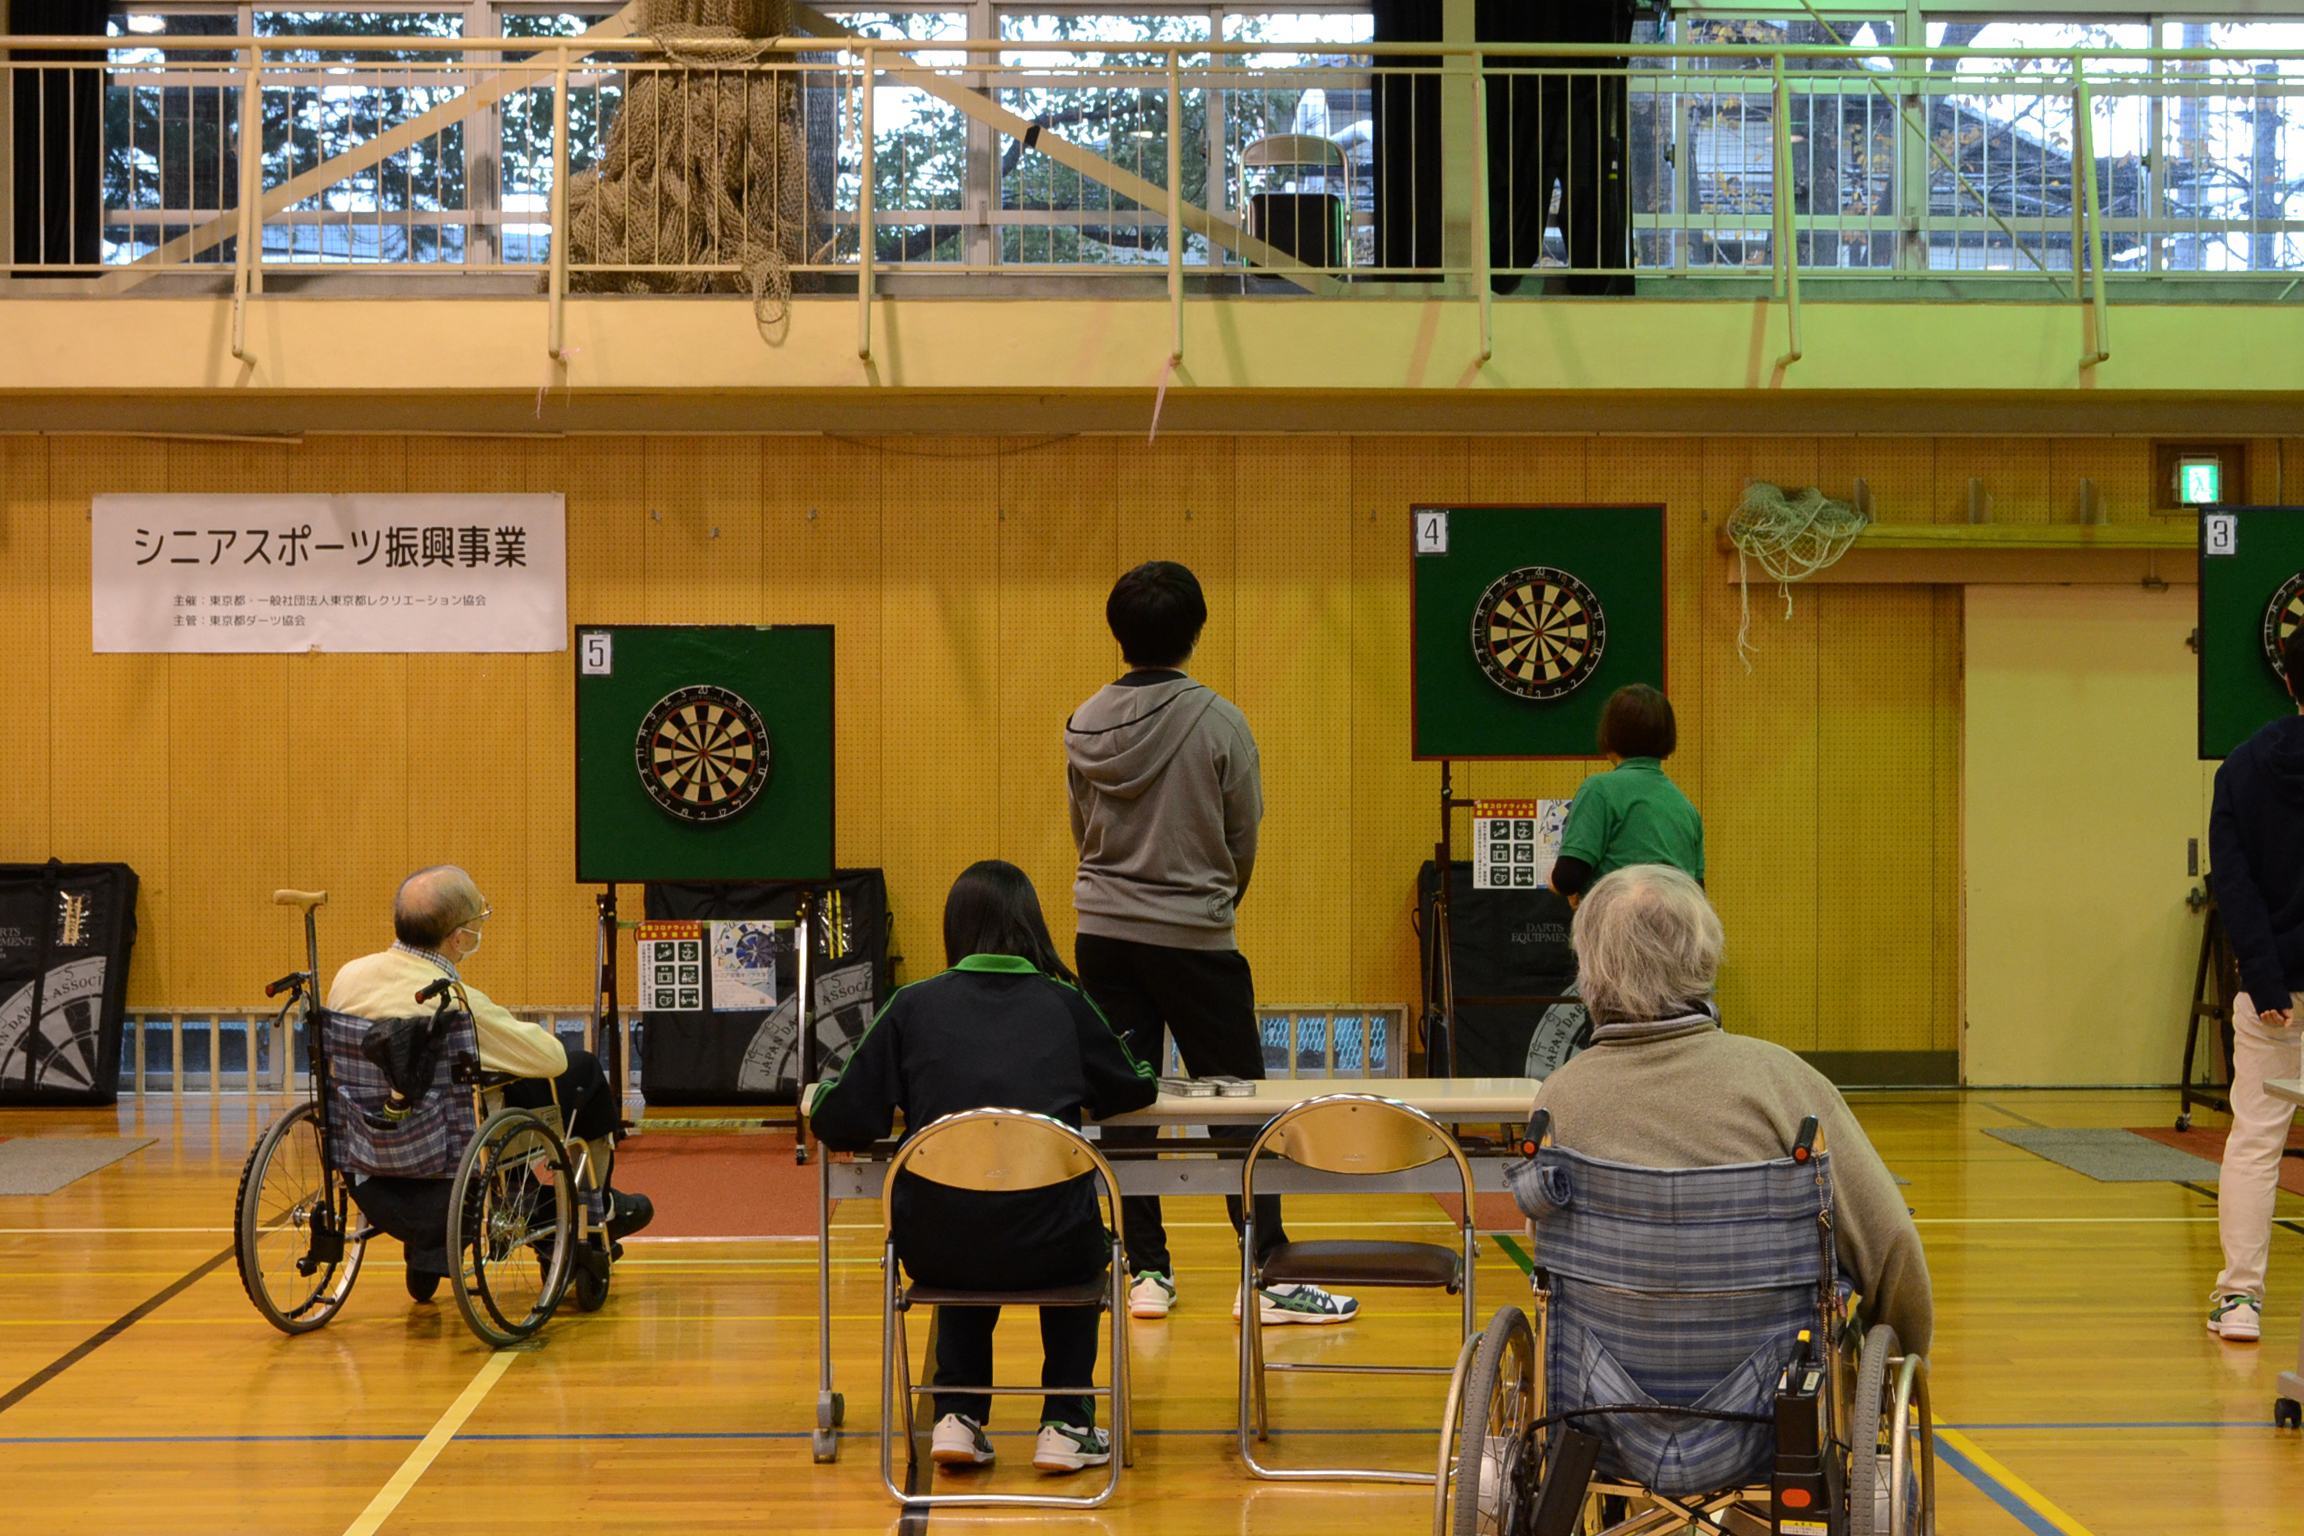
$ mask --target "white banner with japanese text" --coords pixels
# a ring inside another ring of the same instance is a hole
[[[122,494],[94,496],[91,515],[93,648],[96,652],[558,652],[567,645],[564,497],[554,493],[493,495],[298,495]]]

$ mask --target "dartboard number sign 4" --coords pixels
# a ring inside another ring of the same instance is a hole
[[[833,873],[833,634],[827,626],[579,626],[577,637],[578,880],[585,882],[829,879]]]
[[[1609,692],[1631,682],[1666,685],[1664,519],[1660,507],[1482,507],[1410,508],[1411,623],[1414,756],[1423,759],[1593,757],[1599,713]]]

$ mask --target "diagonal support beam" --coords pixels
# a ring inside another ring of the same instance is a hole
[[[263,193],[256,223],[444,129],[516,92],[556,78],[560,56],[556,53],[553,67],[507,69],[444,103]],[[242,227],[243,210],[234,209],[171,240],[130,265],[96,280],[95,291],[106,296],[122,293],[233,237]],[[637,0],[582,34],[580,39],[605,43],[633,35],[641,7]],[[587,55],[571,51],[565,56],[572,61]]]
[[[1170,192],[1067,139],[1029,122],[985,95],[924,67],[882,64],[882,72],[953,106],[973,121],[986,124],[1005,136],[1025,141],[1051,159],[1148,208],[1166,208]],[[1183,226],[1273,275],[1281,277],[1313,293],[1335,296],[1341,288],[1331,277],[1308,269],[1290,254],[1248,235],[1244,228],[1191,203],[1179,201]],[[864,38],[802,2],[794,5],[795,18],[818,36],[875,43],[874,57],[883,55],[877,40]]]

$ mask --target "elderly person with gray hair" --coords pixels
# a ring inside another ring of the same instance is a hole
[[[1554,1143],[1590,1157],[1639,1167],[1679,1169],[1768,1161],[1789,1155],[1804,1116],[1817,1115],[1833,1167],[1835,1222],[1841,1264],[1865,1300],[1871,1320],[1892,1325],[1905,1349],[1926,1354],[1934,1331],[1931,1284],[1916,1227],[1895,1183],[1838,1090],[1821,1074],[1781,1045],[1724,1032],[1710,998],[1723,950],[1723,930],[1700,885],[1678,869],[1648,863],[1606,874],[1585,894],[1571,927],[1584,998],[1595,1024],[1591,1047],[1560,1067],[1540,1086],[1533,1107],[1551,1110]]]
[[[456,982],[472,1014],[481,1067],[521,1078],[504,1090],[505,1102],[530,1109],[557,1103],[569,1135],[589,1142],[595,1166],[612,1174],[620,1114],[595,1054],[566,1047],[546,1028],[517,1018],[463,979],[459,967],[482,947],[484,925],[492,910],[467,871],[443,864],[419,870],[401,883],[393,909],[395,943],[387,950],[348,962],[335,975],[325,1003],[331,1011],[378,1020],[407,1016],[416,994],[445,976]],[[408,1243],[407,1288],[416,1301],[430,1301],[448,1271],[447,1234],[448,1180],[370,1177],[355,1183],[353,1195],[370,1219],[392,1231],[439,1233],[437,1243]],[[653,1208],[645,1196],[610,1191],[599,1214],[612,1240],[637,1232],[652,1220]]]

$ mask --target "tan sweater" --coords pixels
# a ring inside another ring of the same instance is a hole
[[[1839,1260],[1865,1298],[1866,1320],[1891,1324],[1905,1349],[1925,1354],[1933,1339],[1932,1287],[1916,1227],[1898,1187],[1837,1089],[1821,1074],[1780,1045],[1727,1033],[1709,1023],[1646,1040],[1597,1041],[1543,1082],[1533,1103],[1552,1112],[1554,1143],[1591,1157],[1650,1168],[1691,1168],[1773,1160],[1788,1155],[1805,1115],[1817,1114],[1831,1159]]]
[[[325,1004],[332,1010],[370,1019],[401,1018],[428,1014],[429,1006],[415,1003],[415,994],[447,973],[437,962],[397,947],[348,962],[336,973]],[[567,1070],[566,1052],[557,1039],[543,1027],[517,1018],[467,983],[463,989],[472,1010],[481,1062],[485,1068],[526,1077],[555,1077]]]

